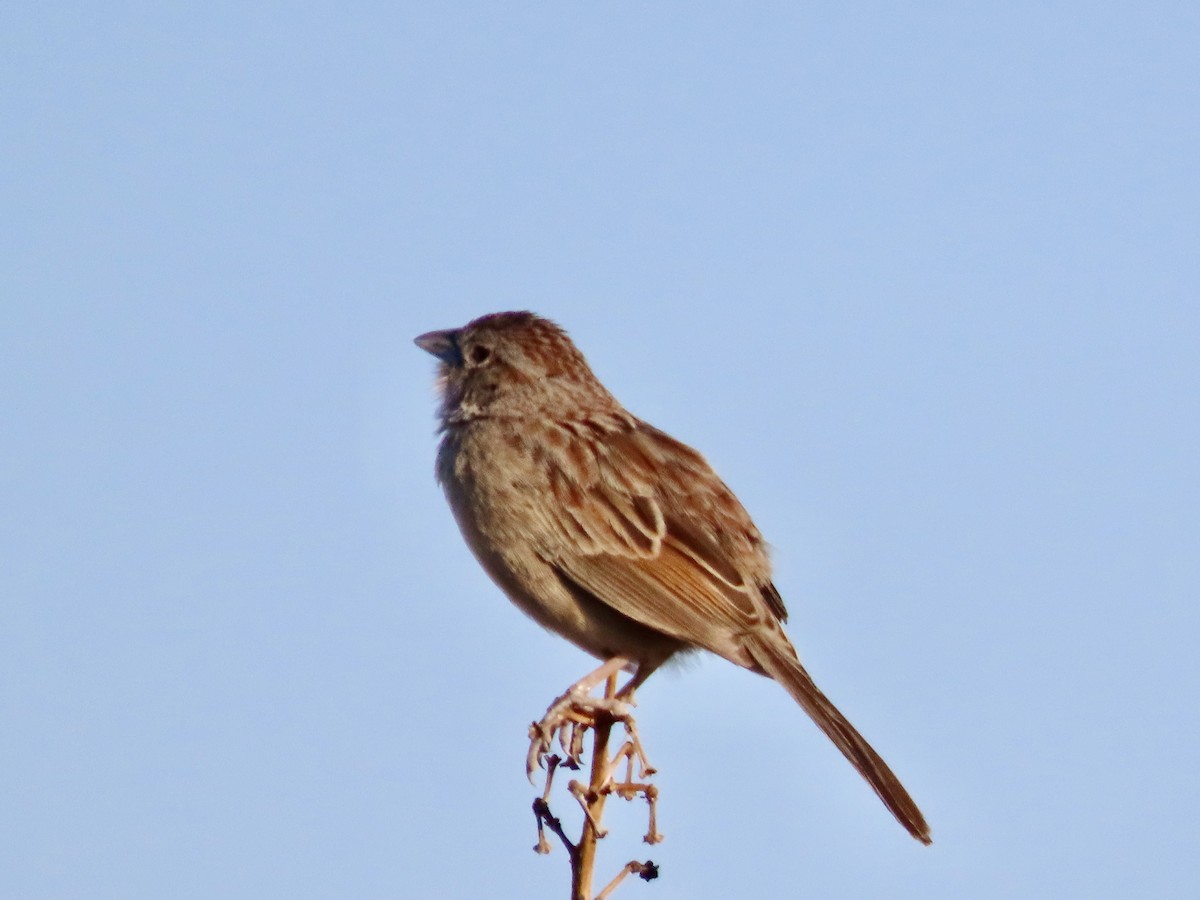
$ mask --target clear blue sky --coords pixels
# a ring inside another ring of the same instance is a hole
[[[537,858],[523,762],[525,725],[592,662],[515,613],[468,556],[434,483],[432,362],[410,338],[493,310],[530,307],[563,323],[628,408],[704,451],[771,539],[796,642],[818,680],[903,777],[934,827],[934,847],[913,843],[778,687],[713,658],[655,676],[640,695],[643,738],[661,773],[663,846],[640,849],[641,808],[614,811],[602,869],[649,855],[663,866],[659,883],[627,885],[618,897],[1053,898],[1193,897],[1199,880],[1200,561],[1200,8],[1195,3],[817,4],[173,4],[12,4],[0,30],[0,889],[9,898],[510,898],[566,896],[565,857]]]

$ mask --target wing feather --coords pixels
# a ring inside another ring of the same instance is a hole
[[[557,500],[558,533],[566,539],[546,548],[546,559],[573,583],[626,616],[690,644],[701,646],[735,660],[744,656],[738,637],[770,618],[782,619],[786,612],[769,578],[770,568],[763,541],[739,502],[698,453],[635,418],[627,428],[592,436],[592,442],[572,442],[574,453],[550,479]]]

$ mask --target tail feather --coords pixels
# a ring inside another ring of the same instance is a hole
[[[931,843],[930,830],[921,812],[898,779],[884,761],[816,685],[787,642],[753,634],[746,639],[745,648],[765,673],[781,684],[862,775],[897,819],[913,837],[927,845]]]

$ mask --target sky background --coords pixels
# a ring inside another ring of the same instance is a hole
[[[817,680],[898,771],[931,822],[936,844],[920,848],[777,686],[712,657],[654,676],[640,694],[641,735],[660,772],[662,846],[642,847],[643,807],[612,807],[599,871],[606,878],[632,857],[660,863],[659,882],[626,884],[617,897],[1194,898],[1200,878],[1200,653],[1200,8],[1194,2],[946,4],[484,3],[180,4],[9,4],[0,20],[0,896],[15,898],[516,898],[566,896],[566,855],[538,856],[523,763],[526,725],[593,661],[519,616],[468,555],[435,484],[433,363],[410,339],[497,309],[530,308],[560,321],[629,409],[705,452],[770,539],[795,641]]]

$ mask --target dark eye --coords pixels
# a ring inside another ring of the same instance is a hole
[[[480,365],[486,362],[491,357],[491,352],[488,347],[481,345],[474,345],[469,352],[469,360],[474,365]]]

